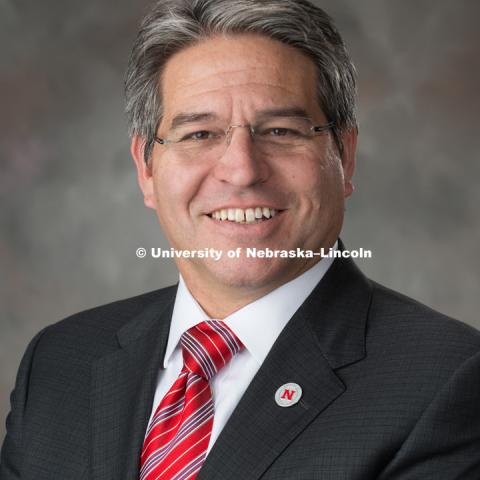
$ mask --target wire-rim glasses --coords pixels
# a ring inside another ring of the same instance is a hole
[[[154,141],[171,149],[180,155],[188,158],[193,156],[197,159],[203,155],[221,157],[230,143],[234,128],[244,128],[248,129],[253,145],[259,152],[268,155],[276,155],[295,152],[302,149],[310,144],[313,138],[331,130],[334,126],[333,122],[322,125],[314,125],[309,118],[292,116],[290,117],[276,117],[263,120],[254,124],[235,124],[224,127],[217,122],[201,122],[190,125],[186,125],[172,130],[167,138],[155,137]]]

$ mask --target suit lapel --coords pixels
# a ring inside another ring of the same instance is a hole
[[[139,460],[144,434],[151,410],[158,372],[161,367],[167,341],[176,286],[167,291],[162,299],[153,303],[138,316],[122,328],[117,334],[119,349],[97,361],[92,370],[92,478],[96,480],[138,480]]]
[[[218,438],[196,480],[257,480],[293,440],[326,408],[345,391],[345,387],[334,370],[356,362],[365,357],[365,335],[366,319],[370,302],[370,284],[350,260],[336,260],[323,279],[285,327]],[[303,395],[299,403],[290,407],[279,407],[274,400],[275,391],[284,384],[290,382],[297,383],[303,388]]]
[[[343,392],[344,387],[325,361],[314,342],[313,333],[303,318],[297,318],[289,323],[248,388],[207,458],[196,480],[219,480],[234,479],[251,480],[259,478],[266,469],[294,438],[329,404]],[[279,407],[274,400],[275,391],[282,385],[291,382],[299,384],[303,390],[303,395],[299,403],[287,408]]]

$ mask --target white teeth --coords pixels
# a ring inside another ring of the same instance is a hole
[[[255,219],[255,213],[254,209],[250,208],[245,210],[245,218],[247,222],[253,222]]]
[[[235,221],[238,222],[243,222],[245,219],[245,214],[244,210],[237,208],[235,211]]]
[[[222,209],[212,212],[210,216],[216,220],[224,221],[226,220],[238,223],[257,223],[263,219],[268,219],[273,217],[278,214],[278,210],[267,207],[246,208],[248,209],[234,208]]]

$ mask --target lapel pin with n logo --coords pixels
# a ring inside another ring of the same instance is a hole
[[[278,388],[275,394],[275,400],[277,404],[281,407],[289,407],[295,405],[300,399],[302,395],[302,388],[298,384],[294,383],[287,383]]]

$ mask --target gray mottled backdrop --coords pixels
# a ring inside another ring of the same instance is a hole
[[[5,417],[18,363],[29,339],[41,328],[79,310],[164,286],[176,280],[175,268],[164,261],[135,258],[136,247],[165,246],[154,213],[144,208],[136,183],[123,114],[122,77],[136,28],[147,7],[147,1],[113,0],[0,0],[0,135],[1,267],[0,366],[0,420]],[[345,37],[359,72],[359,116],[361,129],[355,194],[349,202],[343,237],[349,248],[372,248],[375,257],[360,264],[370,277],[479,328],[480,266],[478,255],[480,222],[478,218],[480,165],[479,152],[480,1],[470,0],[324,0],[321,4],[334,16]]]

